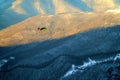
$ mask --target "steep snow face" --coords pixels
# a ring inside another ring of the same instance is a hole
[[[9,2],[14,1],[11,6],[10,9],[12,9],[16,12],[21,14],[34,15],[39,14],[37,13],[46,14],[62,13],[67,12],[80,12],[78,11],[84,12],[93,11],[94,8],[94,11],[100,11],[105,10],[111,8],[115,8],[117,4],[118,5],[119,4],[119,0],[98,0],[100,1],[96,0],[9,0]],[[3,3],[4,0],[1,1]]]
[[[65,13],[82,12],[93,12],[106,11],[108,9],[112,9],[117,7],[118,9],[119,5],[119,0],[0,0],[0,29],[3,29],[9,26],[17,23],[23,21],[23,20],[32,16],[34,16],[40,14],[52,14]]]
[[[3,29],[13,24],[15,24],[22,21],[27,18],[33,16],[40,14],[54,14],[58,13],[73,12],[80,12],[80,10],[75,8],[70,5],[65,3],[64,0],[6,0],[8,1],[4,0],[1,0],[0,3],[1,4],[3,5],[0,5],[0,29]]]
[[[83,11],[92,11],[92,8],[88,6],[85,2],[82,1],[84,0],[73,0],[75,1],[71,0],[67,0],[65,1],[69,3],[69,4],[74,6],[79,9]],[[81,5],[81,6],[80,7],[80,5]]]
[[[9,8],[17,13],[22,14],[31,15],[35,15],[39,13],[44,14],[51,14],[58,13],[71,12],[72,9],[72,12],[77,11],[78,11],[79,13],[80,9],[84,11],[90,11],[85,8],[89,8],[90,7],[85,4],[87,3],[85,3],[81,0],[80,1],[74,0],[9,0],[8,2],[11,4],[13,4],[9,6]],[[4,2],[2,2],[6,0],[2,0],[1,3],[3,3],[8,6],[9,4],[8,4]],[[75,9],[76,7],[75,3],[76,4],[77,4],[78,9]],[[0,6],[4,7],[6,6],[2,5]],[[87,10],[84,10],[85,9]]]

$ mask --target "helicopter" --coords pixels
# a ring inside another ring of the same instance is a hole
[[[48,29],[45,27],[38,27],[37,29],[41,31],[44,31]]]

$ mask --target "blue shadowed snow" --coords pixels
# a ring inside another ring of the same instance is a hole
[[[17,23],[24,20],[25,19],[29,17],[30,16],[19,14],[17,13],[12,10],[8,10],[3,14],[5,15],[0,15],[0,30],[1,30],[8,27],[9,26]],[[11,21],[11,19],[12,19],[12,20]]]
[[[23,0],[22,4],[21,5],[22,9],[24,9],[29,15],[33,16],[38,14],[38,12],[33,5],[34,1],[34,0],[29,1],[31,0]]]
[[[0,0],[0,4],[1,4],[6,1],[4,0]]]
[[[119,5],[120,5],[120,0],[115,0],[116,4]]]
[[[65,1],[72,5],[82,10],[83,11],[93,11],[93,9],[87,6],[86,3],[85,3],[81,0],[67,0]]]
[[[50,0],[39,0],[42,7],[45,11],[46,13],[50,14],[54,14],[55,12],[55,7],[52,1]]]
[[[6,12],[7,8],[9,8],[12,4],[14,1],[15,0],[0,0],[0,14],[2,14],[5,10]]]

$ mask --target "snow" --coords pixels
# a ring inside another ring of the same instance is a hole
[[[97,60],[93,60],[89,58],[88,61],[89,62],[84,62],[83,65],[75,66],[77,65],[72,64],[72,68],[63,76],[64,77],[62,78],[67,77],[74,74],[79,71],[80,72],[86,71],[85,70],[86,68],[91,67],[97,64],[99,64],[104,62],[113,61],[117,61],[115,60],[120,59],[120,54],[118,54],[114,57],[110,57],[102,60],[98,60],[97,62]]]
[[[106,11],[108,13],[120,13],[120,9],[117,9],[113,10],[115,9],[111,9]]]

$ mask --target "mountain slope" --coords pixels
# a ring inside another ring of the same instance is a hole
[[[0,46],[6,46],[10,45],[23,44],[32,42],[36,41],[40,41],[52,39],[64,37],[88,30],[104,26],[110,26],[118,24],[120,24],[120,21],[119,14],[107,13],[102,14],[94,13],[66,13],[62,14],[58,14],[53,16],[54,15],[39,15],[28,19],[18,24],[13,25],[8,28],[1,31],[0,32]],[[42,27],[45,26],[47,27],[47,30],[45,31],[40,31],[36,28],[41,27]]]
[[[110,9],[114,10],[115,9],[120,9],[119,6],[119,1],[115,0],[98,0],[100,1],[96,0],[6,0],[8,1],[4,0],[0,0],[0,15],[1,13],[0,18],[0,30],[4,29],[5,28],[22,21],[30,17],[35,16],[41,14],[54,14],[65,13],[82,12],[97,12],[101,13],[105,12]]]
[[[110,28],[101,28],[93,30],[88,31],[83,33],[80,33],[75,35],[60,39],[51,40],[43,42],[34,43],[25,45],[16,46],[8,47],[4,47],[0,48],[1,53],[2,51],[0,58],[1,60],[5,59],[6,60],[8,59],[9,61],[6,64],[1,67],[0,73],[1,77],[0,78],[3,80],[15,80],[19,78],[21,80],[21,79],[24,80],[28,79],[29,80],[53,80],[60,80],[69,69],[71,68],[72,64],[79,65],[80,65],[89,58],[96,60],[101,60],[106,59],[111,57],[115,58],[113,57],[120,52],[120,42],[120,26],[118,25],[119,26],[114,26]],[[90,76],[86,77],[88,74],[84,74],[85,72],[77,74],[73,74],[72,76],[68,76],[65,80],[69,80],[69,78],[77,80],[80,79],[84,80],[86,78],[90,78],[88,79],[93,80],[100,79],[101,74],[105,77],[107,77],[106,71],[106,69],[108,69],[112,64],[114,67],[113,63],[108,61],[109,62],[98,64],[85,70],[90,72],[92,73],[89,73]],[[103,70],[101,71],[96,73],[92,71],[97,71],[99,70]],[[8,58],[13,57],[15,58],[12,60]],[[13,47],[13,50],[9,50],[12,49]],[[85,75],[83,76],[80,75]],[[94,77],[92,76],[95,75]],[[23,74],[24,72],[24,76]]]

